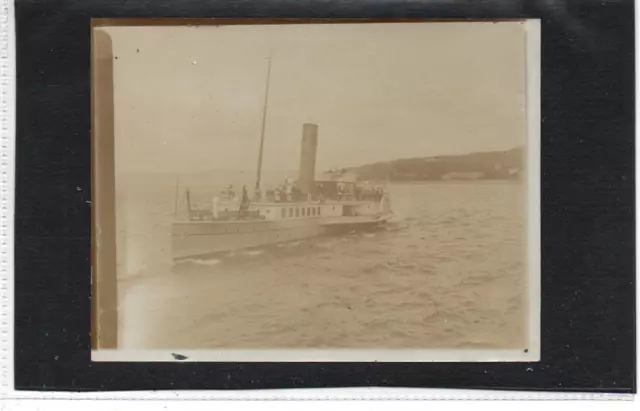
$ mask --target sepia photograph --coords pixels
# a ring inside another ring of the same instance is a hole
[[[93,361],[360,361],[427,362],[540,361],[540,38],[538,21],[294,22],[135,23],[97,20],[92,30],[93,251]]]

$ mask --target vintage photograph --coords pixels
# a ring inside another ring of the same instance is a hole
[[[200,24],[97,24],[93,29],[92,68],[93,94],[94,222],[95,360],[304,361],[538,361],[540,344],[539,35],[537,21],[403,22]]]

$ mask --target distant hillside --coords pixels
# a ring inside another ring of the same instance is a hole
[[[423,181],[446,180],[518,180],[522,174],[524,165],[523,148],[519,147],[506,151],[500,151],[473,153],[464,155],[454,155],[401,159],[385,162],[380,162],[341,170],[345,173],[355,174],[358,180],[388,181]]]

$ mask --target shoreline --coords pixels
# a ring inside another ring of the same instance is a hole
[[[378,181],[372,180],[368,182],[371,184],[408,185],[428,185],[432,184],[441,185],[463,184],[465,185],[488,184],[523,185],[526,183],[520,180],[464,180],[455,180],[410,180],[404,181],[400,180],[392,181]]]

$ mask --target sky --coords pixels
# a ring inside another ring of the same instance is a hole
[[[173,26],[100,28],[111,35],[114,57],[116,172],[185,172],[224,169],[256,170],[269,56],[271,60],[271,77],[267,110],[263,166],[265,170],[298,169],[303,123],[310,122],[318,125],[318,170],[405,158],[509,149],[525,143],[526,133],[525,99],[526,61],[524,25],[518,22],[478,23],[407,23],[319,24],[179,27]]]

